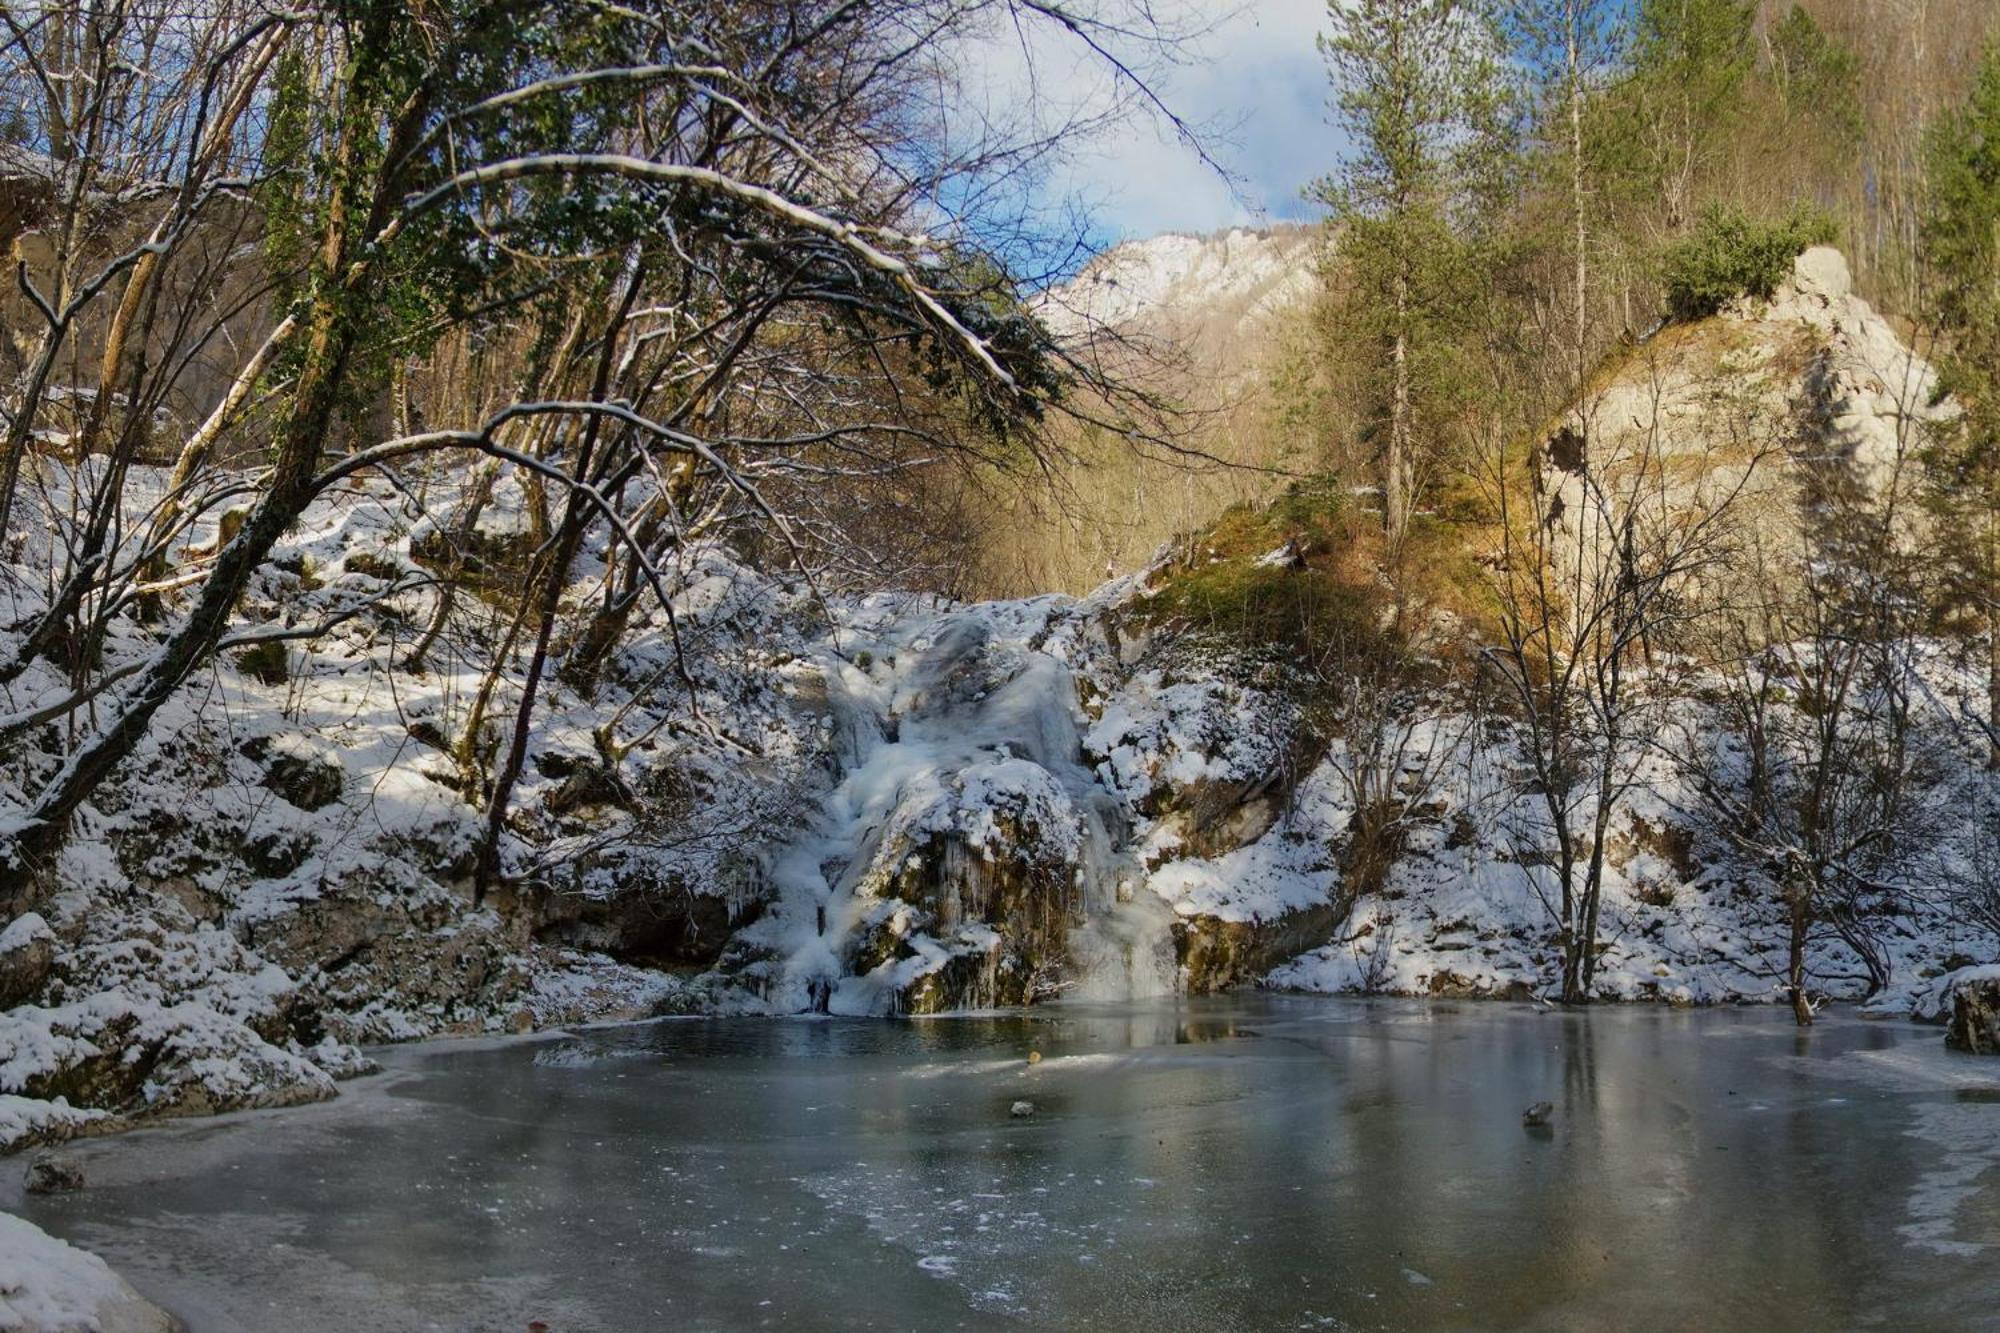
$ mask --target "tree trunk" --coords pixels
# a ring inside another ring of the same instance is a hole
[[[1803,886],[1795,885],[1791,893],[1787,981],[1790,1001],[1796,1022],[1801,1027],[1813,1025],[1814,1017],[1806,992],[1806,947],[1811,917],[1809,891]]]
[[[1578,27],[1578,0],[1572,0],[1566,7],[1566,51],[1572,166],[1571,176],[1575,250],[1574,261],[1574,339],[1576,384],[1580,418],[1583,392],[1588,373],[1587,249],[1588,245],[1585,169],[1583,150],[1583,83]]]
[[[1988,612],[1989,659],[1988,700],[1989,749],[1988,764],[1991,769],[2000,770],[2000,588],[1995,588]]]
[[[1408,470],[1410,394],[1406,322],[1409,300],[1407,279],[1399,278],[1396,285],[1396,329],[1392,350],[1392,387],[1391,426],[1386,456],[1384,505],[1386,534],[1392,562],[1402,545],[1408,521]]]

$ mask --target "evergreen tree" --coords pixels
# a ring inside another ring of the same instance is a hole
[[[1698,187],[1740,121],[1746,82],[1753,68],[1752,35],[1755,0],[1640,0],[1636,24],[1633,70],[1640,120],[1641,146],[1662,199],[1664,224],[1671,233],[1681,231],[1693,216]]]
[[[1606,161],[1589,129],[1597,118],[1596,106],[1614,69],[1623,41],[1623,7],[1619,0],[1511,0],[1505,14],[1512,55],[1531,85],[1542,159],[1562,181],[1558,189],[1567,217],[1562,244],[1568,251],[1568,308],[1566,396],[1577,397],[1587,377],[1593,346],[1591,311],[1594,251],[1598,248],[1595,223],[1600,208],[1598,180]]]
[[[1485,9],[1469,0],[1329,0],[1331,31],[1320,42],[1335,90],[1336,117],[1353,144],[1349,156],[1314,192],[1332,210],[1335,241],[1329,276],[1336,307],[1329,325],[1359,361],[1371,417],[1381,436],[1385,527],[1392,556],[1400,550],[1419,485],[1419,472],[1459,407],[1460,347],[1468,332],[1468,291],[1478,272],[1476,257],[1507,181],[1507,103],[1499,75],[1497,36]]]
[[[1790,117],[1795,121],[1814,123],[1848,141],[1858,140],[1862,131],[1859,64],[1854,54],[1828,35],[1803,6],[1795,4],[1783,20],[1773,26],[1767,39],[1771,80]]]
[[[1963,417],[1933,451],[1930,461],[1952,599],[1975,610],[1989,636],[1989,735],[1992,763],[2000,767],[2000,46],[1988,53],[1966,104],[1936,122],[1925,145],[1930,197],[1920,236],[1932,315],[1942,336],[1944,386],[1964,407]]]

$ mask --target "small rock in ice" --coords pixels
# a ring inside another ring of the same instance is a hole
[[[46,1153],[38,1156],[29,1163],[24,1186],[26,1192],[33,1194],[50,1194],[80,1190],[85,1184],[82,1169],[72,1161]]]
[[[1017,1118],[1024,1118],[1034,1115],[1037,1109],[1033,1101],[1023,1100],[1017,1100],[1012,1103],[1009,1112],[1010,1116]]]
[[[1523,1125],[1532,1128],[1546,1127],[1552,1121],[1555,1109],[1552,1103],[1544,1100],[1530,1105],[1523,1113]]]

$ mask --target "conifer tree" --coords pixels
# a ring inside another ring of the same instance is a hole
[[[1592,263],[1598,175],[1604,155],[1595,150],[1595,105],[1614,70],[1624,38],[1622,6],[1614,0],[1512,0],[1505,14],[1512,55],[1531,83],[1543,156],[1562,173],[1567,219],[1564,242],[1569,251],[1568,394],[1577,395],[1586,379],[1592,350]]]
[[[1737,125],[1743,105],[1746,82],[1754,67],[1751,38],[1755,7],[1753,0],[1641,0],[1637,11],[1633,69],[1643,127],[1643,148],[1663,202],[1662,220],[1668,232],[1680,232],[1694,216],[1696,188]]]
[[[1987,717],[1991,763],[2000,768],[2000,46],[1988,53],[1967,103],[1934,125],[1926,147],[1930,199],[1920,235],[1933,317],[1942,336],[1944,386],[1965,408],[1962,417],[1932,453],[1932,474],[1950,592],[1982,620],[1989,637],[1989,707]]]
[[[1455,409],[1459,340],[1464,339],[1477,250],[1507,178],[1507,103],[1499,79],[1498,44],[1488,10],[1470,0],[1330,0],[1331,32],[1320,41],[1334,87],[1337,119],[1353,143],[1349,155],[1314,191],[1331,210],[1336,240],[1330,275],[1337,305],[1330,327],[1360,355],[1372,416],[1380,429],[1385,526],[1392,558],[1402,545],[1417,492],[1422,455],[1435,449],[1444,419]]]

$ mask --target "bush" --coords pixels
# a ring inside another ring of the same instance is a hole
[[[278,640],[266,640],[250,647],[237,655],[236,662],[241,671],[267,685],[275,686],[287,683],[289,676],[289,654],[285,642]]]
[[[1796,257],[1809,246],[1831,242],[1835,235],[1831,219],[1816,209],[1798,206],[1780,220],[1759,219],[1731,206],[1706,209],[1693,233],[1667,250],[1662,259],[1662,272],[1671,318],[1684,322],[1713,315],[1738,297],[1768,298],[1790,274]]]

